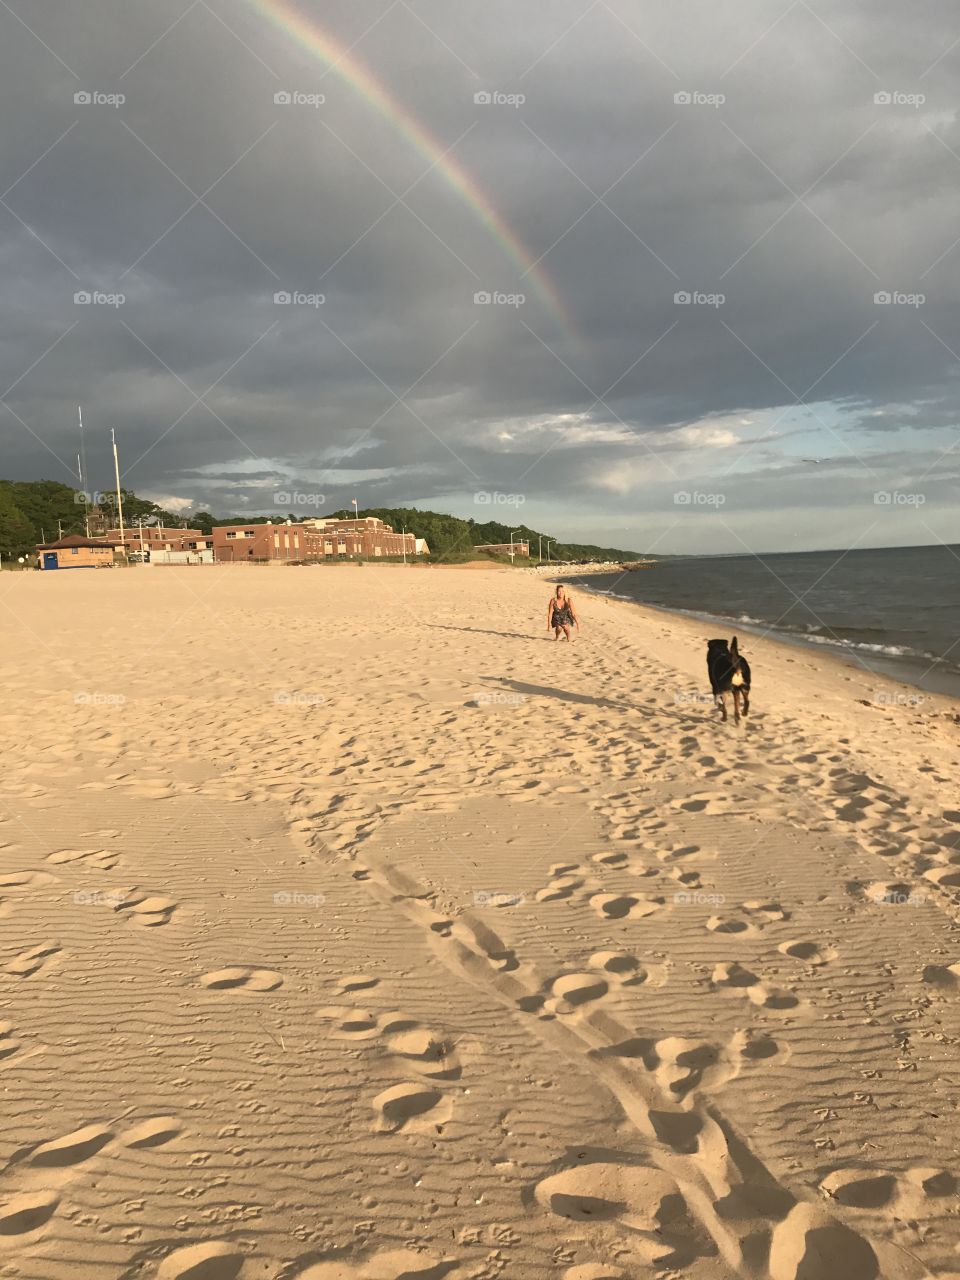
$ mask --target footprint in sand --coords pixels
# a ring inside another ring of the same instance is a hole
[[[689,1240],[690,1224],[686,1203],[674,1180],[662,1171],[639,1164],[585,1159],[584,1163],[549,1176],[535,1185],[534,1196],[539,1205],[561,1218],[580,1223],[612,1223],[638,1234],[631,1239],[646,1266],[667,1265]]]
[[[405,1068],[414,1070],[425,1077],[438,1080],[458,1080],[462,1073],[462,1067],[453,1042],[439,1034],[421,1026],[417,1021],[399,1013],[391,1013],[379,1016],[371,1011],[358,1009],[348,1010],[336,1006],[318,1010],[316,1016],[331,1023],[330,1035],[336,1038],[366,1041],[383,1035],[386,1049],[403,1063]]]
[[[217,970],[202,976],[199,981],[201,985],[210,990],[232,990],[241,989],[258,992],[274,990],[282,985],[283,979],[281,975],[273,971],[256,968],[233,967]]]
[[[20,1195],[0,1205],[0,1237],[14,1237],[37,1231],[51,1218],[59,1202],[59,1197],[52,1192],[41,1191]]]
[[[785,1012],[797,1009],[801,1002],[795,994],[787,990],[767,986],[759,977],[736,962],[727,962],[716,966],[710,979],[714,988],[729,994],[745,995],[755,1004],[764,1009],[777,1012]]]
[[[575,1014],[581,1006],[587,1006],[604,997],[609,991],[609,982],[596,974],[571,974],[555,979],[545,991],[519,998],[516,1002],[517,1008],[523,1012],[535,1014],[544,1019]]]
[[[400,1031],[386,1038],[386,1046],[391,1053],[404,1060],[407,1065],[425,1077],[442,1080],[453,1080],[461,1078],[462,1069],[453,1044],[422,1027],[417,1027]]]
[[[762,928],[764,924],[790,920],[790,914],[776,901],[749,900],[743,903],[742,908],[747,914],[753,918],[758,927]]]
[[[593,1003],[606,995],[609,990],[608,982],[596,974],[576,973],[559,977],[552,982],[550,988],[552,999],[548,999],[544,1007],[550,1012],[563,1014],[571,1012],[580,1006]]]
[[[103,1148],[114,1136],[111,1130],[102,1125],[91,1124],[58,1138],[44,1142],[34,1148],[26,1156],[27,1163],[34,1167],[45,1168],[67,1168],[80,1163],[90,1158]]]
[[[120,861],[120,856],[115,852],[104,849],[66,849],[51,853],[45,861],[55,865],[69,865],[78,863],[85,869],[94,869],[104,871],[112,870]]]
[[[625,852],[619,851],[607,853],[599,853],[591,856],[591,861],[597,864],[603,869],[621,869],[627,866],[629,858]]]
[[[641,1061],[645,1070],[655,1076],[664,1095],[680,1102],[700,1086],[712,1091],[737,1074],[736,1049],[731,1041],[732,1054],[707,1041],[673,1037],[657,1040],[635,1037],[599,1050],[591,1051],[591,1057],[614,1057]]]
[[[635,956],[624,952],[610,951],[602,951],[591,956],[588,962],[591,967],[601,970],[612,980],[618,982],[622,986],[640,985],[648,981],[650,973]]]
[[[297,1271],[289,1280],[441,1280],[460,1265],[455,1259],[442,1258],[435,1254],[418,1252],[412,1249],[399,1249],[377,1253],[364,1263],[353,1264],[341,1259],[309,1265],[305,1271]]]
[[[731,1043],[731,1050],[749,1061],[767,1061],[783,1055],[785,1051],[772,1037],[764,1033],[756,1033],[748,1029],[736,1034]]]
[[[757,984],[760,980],[758,976],[736,962],[720,964],[715,968],[711,979],[714,985],[726,989],[746,989]]]
[[[174,899],[163,896],[147,896],[135,888],[113,890],[108,896],[113,903],[115,911],[124,913],[129,924],[136,927],[158,927],[169,924],[178,905]]]
[[[907,1171],[906,1178],[908,1183],[915,1188],[925,1197],[937,1198],[957,1196],[958,1190],[958,1178],[947,1170],[933,1167],[915,1167]]]
[[[847,1226],[832,1218],[821,1207],[801,1201],[776,1225],[771,1238],[768,1267],[770,1276],[814,1277],[823,1280],[874,1280],[880,1275],[880,1268],[876,1255],[868,1242]]]
[[[784,954],[812,966],[821,966],[836,958],[837,952],[831,947],[822,947],[812,941],[796,940],[790,940],[778,945],[778,950]]]
[[[125,1146],[133,1150],[147,1149],[164,1145],[180,1135],[182,1128],[180,1122],[171,1117],[160,1116],[147,1119],[137,1124],[120,1136],[119,1141]]]
[[[697,793],[682,799],[674,799],[671,803],[672,807],[688,813],[728,813],[737,808],[742,802],[741,798],[737,797],[726,791],[712,791]]]
[[[49,873],[33,871],[17,871],[0,875],[0,891],[12,891],[38,888],[56,882],[57,878]]]
[[[55,962],[55,957],[61,953],[60,945],[51,942],[41,944],[22,953],[5,966],[7,972],[20,978],[24,978],[32,976]]]
[[[379,1132],[395,1132],[403,1128],[427,1130],[439,1130],[451,1118],[453,1107],[452,1100],[444,1096],[439,1090],[419,1084],[402,1083],[383,1091],[372,1100],[377,1119],[374,1125]]]
[[[641,862],[632,858],[624,851],[592,855],[591,861],[601,870],[621,871],[639,878],[650,878],[659,874],[658,869],[648,867]]]
[[[715,858],[716,854],[704,854],[700,845],[687,842],[675,842],[671,843],[649,844],[645,846],[655,852],[658,859],[663,862],[672,863],[681,862],[690,857],[697,855],[705,859]]]
[[[679,867],[674,867],[669,873],[671,877],[689,889],[702,889],[702,884],[701,877],[699,872],[692,870],[683,870]]]
[[[322,1020],[332,1022],[330,1034],[335,1038],[364,1040],[373,1038],[380,1034],[381,1029],[377,1013],[364,1009],[345,1009],[339,1006],[330,1006],[317,1011],[315,1016]]]
[[[924,894],[915,890],[909,883],[900,881],[888,882],[881,881],[872,883],[862,890],[862,896],[872,903],[882,906],[915,906],[923,902]],[[852,882],[846,887],[855,896],[860,896],[859,891],[861,887],[857,882]]]
[[[921,975],[922,981],[942,988],[955,990],[960,987],[960,961],[951,965],[945,966],[933,964],[925,966]]]
[[[608,894],[592,894],[589,899],[589,904],[602,919],[611,920],[642,918],[653,914],[665,906],[666,900],[663,896],[640,896],[627,893],[621,894]]]
[[[733,1066],[719,1047],[706,1041],[694,1040],[678,1037],[669,1037],[655,1042],[650,1055],[653,1071],[668,1094],[679,1100],[684,1098],[693,1091],[702,1087],[712,1091],[731,1078],[735,1073]]]
[[[583,886],[585,877],[568,874],[554,876],[547,886],[536,892],[535,900],[539,902],[547,902],[563,900],[570,898],[576,890]]]
[[[758,931],[755,925],[744,919],[734,916],[723,916],[715,915],[708,918],[705,926],[709,931],[721,934],[746,937],[756,935]]]
[[[939,888],[950,889],[960,888],[960,868],[954,865],[935,866],[928,869],[923,873],[924,877]]]
[[[886,1206],[897,1194],[897,1180],[894,1175],[876,1170],[857,1168],[844,1168],[830,1173],[820,1182],[820,1189],[826,1195],[844,1205],[855,1208],[874,1209]]]
[[[156,1273],[156,1280],[237,1280],[244,1265],[244,1255],[232,1245],[222,1242],[207,1242],[178,1249],[164,1259]]]

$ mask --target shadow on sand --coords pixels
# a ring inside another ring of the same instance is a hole
[[[510,631],[502,631],[484,628],[455,626],[447,624],[425,624],[431,628],[497,636],[503,638],[517,638],[532,641],[545,638],[553,640],[553,636],[545,637],[538,637],[530,634]]]

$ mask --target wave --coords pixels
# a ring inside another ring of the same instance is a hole
[[[932,652],[903,643],[897,643],[881,628],[828,627],[822,624],[806,623],[798,624],[785,621],[763,619],[744,613],[733,616],[679,607],[669,607],[608,589],[596,588],[583,581],[577,585],[590,593],[627,601],[668,613],[677,614],[725,628],[745,627],[748,631],[796,643],[814,645],[848,654],[860,653],[932,667],[953,673],[960,672],[960,666]]]

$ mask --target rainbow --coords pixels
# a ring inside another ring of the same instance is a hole
[[[491,233],[508,256],[513,260],[541,298],[555,313],[566,328],[570,329],[570,321],[563,303],[545,272],[538,266],[530,268],[535,257],[513,231],[472,177],[424,127],[421,123],[348,49],[312,19],[299,12],[290,0],[246,0],[251,7],[284,32],[348,84],[399,131],[416,150],[420,152]]]

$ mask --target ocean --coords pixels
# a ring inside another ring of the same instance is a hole
[[[960,697],[960,545],[923,547],[704,557],[667,557],[651,568],[623,573],[569,578],[584,589],[700,618],[717,625],[717,634],[757,633],[829,651],[867,670],[889,675],[921,688]]]

